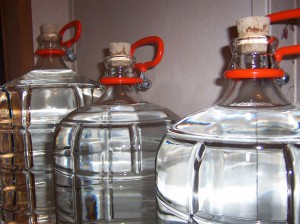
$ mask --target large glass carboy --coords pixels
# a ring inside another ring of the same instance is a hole
[[[285,47],[277,50],[278,40],[274,37],[268,35],[269,23],[289,16],[291,11],[265,17],[255,17],[245,18],[238,21],[239,38],[233,39],[231,45],[233,56],[230,69],[225,72],[225,77],[231,79],[227,92],[217,103],[209,108],[186,117],[177,122],[167,133],[157,153],[156,176],[158,211],[158,223],[189,223],[212,224],[224,223],[228,224],[281,223],[296,224],[300,223],[300,126],[300,108],[287,101],[276,81],[283,76],[284,72],[279,67],[279,62],[284,54],[300,53],[299,46]],[[298,9],[296,17],[300,15]]]
[[[140,97],[136,85],[142,81],[138,72],[133,72],[135,58],[129,54],[131,47],[129,43],[111,43],[109,47],[110,55],[105,59],[106,71],[105,77],[100,80],[105,86],[105,90],[99,101],[94,104],[80,108],[72,112],[61,121],[55,135],[55,147],[54,162],[56,203],[58,223],[74,223],[78,224],[87,223],[155,223],[156,214],[155,191],[155,157],[159,144],[169,125],[179,118],[174,113],[163,107],[145,101]],[[160,61],[163,51],[163,45],[161,39],[157,37],[149,37],[136,42],[143,45],[158,40],[158,51],[161,57],[155,57],[154,63],[136,63],[144,72],[150,64],[155,65]]]
[[[41,28],[42,32],[39,38],[39,47],[36,53],[38,57],[36,65],[33,70],[19,78],[5,84],[1,87],[0,98],[0,157],[1,217],[2,223],[55,223],[53,169],[53,134],[56,126],[66,114],[77,108],[91,103],[100,97],[101,91],[98,83],[80,76],[67,67],[63,59],[65,53],[62,47],[67,44],[68,46],[80,37],[81,25],[79,21],[73,21],[62,28],[59,36],[57,25],[43,24]],[[75,27],[75,37],[63,43],[62,37],[65,30]]]

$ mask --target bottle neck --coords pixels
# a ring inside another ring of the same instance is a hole
[[[106,76],[109,77],[117,77],[121,78],[132,77],[136,76],[132,73],[132,67],[128,66],[112,66],[108,68],[107,68],[106,72]]]
[[[250,37],[236,38],[231,41],[231,49],[233,54],[230,66],[230,69],[259,69],[266,68],[270,69],[272,68],[276,69],[279,68],[278,62],[275,60],[274,55],[278,45],[278,41],[277,38],[270,36],[256,36],[254,37]]]
[[[144,102],[139,93],[136,89],[134,85],[125,85],[122,84],[118,85],[114,85],[106,86],[105,90],[99,101],[97,102],[98,104],[113,105],[114,105],[135,104]]]
[[[270,107],[281,106],[290,104],[283,94],[280,88],[276,82],[276,74],[280,75],[282,70],[280,69],[277,61],[275,60],[274,55],[279,41],[275,37],[265,36],[253,36],[251,37],[246,37],[233,39],[231,43],[231,48],[233,56],[229,70],[224,73],[227,78],[232,78],[227,91],[224,96],[217,104],[225,106],[252,107]],[[229,77],[229,73],[234,74]]]
[[[134,83],[135,79],[138,78],[138,74],[132,71],[135,63],[134,57],[122,55],[117,56],[111,56],[106,58],[105,61],[106,70],[105,72],[104,79],[108,80],[112,80],[111,84],[107,84],[105,91],[100,99],[97,103],[109,105],[128,104],[132,104],[144,102],[135,87],[136,83]],[[129,81],[127,80],[133,80],[133,84]]]
[[[234,107],[272,107],[289,105],[290,103],[282,93],[281,89],[276,82],[276,79],[268,78],[264,78],[260,79],[232,79],[227,90],[225,94],[217,103],[217,105],[227,106]]]
[[[105,59],[105,68],[106,66],[105,77],[108,78],[132,78],[137,77],[137,73],[133,73],[133,69],[135,62],[135,58],[130,56],[120,55],[121,56],[115,55],[117,56],[110,56],[106,58]]]
[[[70,68],[66,65],[61,56],[53,55],[49,55],[47,56],[39,56],[37,60],[37,62],[34,68],[36,70],[70,70]]]
[[[63,60],[64,53],[59,43],[59,38],[58,34],[44,34],[39,37],[39,46],[37,52],[38,57],[37,62],[34,68],[36,70],[70,70]]]

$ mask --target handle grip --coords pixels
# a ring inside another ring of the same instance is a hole
[[[134,67],[142,72],[146,72],[149,68],[155,67],[158,63],[159,64],[163,56],[164,52],[164,44],[161,38],[157,36],[150,36],[139,40],[132,44],[131,48],[131,52],[130,53],[132,57],[134,53],[136,49],[136,48],[140,47],[144,45],[151,44],[153,43],[157,45],[157,53],[155,57],[152,61],[148,61],[143,63],[136,63]]]
[[[64,47],[70,48],[73,43],[77,42],[81,35],[82,27],[81,22],[79,20],[75,20],[67,24],[64,27],[63,26],[59,32],[60,40],[60,45]],[[74,37],[69,40],[68,40],[64,42],[63,40],[63,36],[66,30],[73,28],[73,27],[75,28],[75,32]]]
[[[291,19],[300,18],[300,8],[295,9],[278,12],[273,14],[266,15],[270,18],[270,22],[273,23],[280,21]],[[284,56],[289,55],[300,54],[300,45],[295,45],[293,46],[282,47],[276,50],[274,57],[275,56],[276,61],[280,62]]]

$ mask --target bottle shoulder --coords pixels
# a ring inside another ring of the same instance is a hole
[[[291,104],[286,106],[276,107],[262,107],[258,108],[236,107],[227,107],[216,105],[188,116],[180,120],[169,130],[168,134],[176,136],[180,138],[192,139],[213,140],[217,140],[239,142],[242,138],[244,142],[271,141],[285,141],[288,139],[293,140],[300,140],[300,128],[299,124],[300,120],[300,110],[296,105]]]
[[[97,104],[93,104],[83,107],[77,109],[73,111],[67,116],[63,119],[62,123],[83,124],[115,124],[131,122],[150,122],[169,121],[173,123],[179,119],[178,115],[168,109],[155,104],[150,103],[146,102],[138,102],[140,103],[126,104],[105,105]]]
[[[99,84],[97,82],[80,75],[69,69],[53,69],[51,70],[33,70],[24,75],[4,84],[2,87],[19,87],[32,85],[36,85],[36,86],[40,85],[44,86],[56,84],[72,84],[74,85],[79,84],[83,84],[90,85],[90,84],[98,86]]]

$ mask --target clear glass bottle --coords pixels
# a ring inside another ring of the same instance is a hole
[[[155,223],[156,214],[155,191],[155,157],[158,146],[169,125],[179,118],[166,108],[144,101],[139,95],[136,86],[141,80],[136,72],[132,72],[135,62],[135,57],[129,56],[130,44],[124,43],[110,43],[110,56],[105,59],[106,71],[106,77],[100,81],[107,86],[99,101],[94,104],[80,108],[72,112],[61,121],[55,135],[55,147],[54,162],[56,202],[58,223]]]
[[[248,29],[241,37],[234,39],[231,44],[233,57],[230,68],[224,75],[232,80],[223,98],[214,105],[207,109],[190,115],[177,122],[167,133],[157,153],[156,176],[158,211],[158,223],[187,223],[214,224],[221,223],[232,224],[273,223],[300,223],[300,192],[298,188],[300,181],[299,153],[300,129],[300,108],[287,101],[276,82],[284,73],[279,67],[276,57],[278,41],[275,37],[266,36],[268,32],[266,25],[269,17],[262,17],[263,22],[259,27],[256,23],[261,17],[250,18],[254,24],[249,25],[245,22],[248,18],[239,20],[238,26],[241,33]]]
[[[67,67],[63,60],[64,52],[60,44],[61,37],[58,33],[57,26],[52,24],[42,24],[42,33],[39,39],[39,47],[36,53],[39,57],[33,70],[19,78],[5,84],[1,87],[0,98],[0,155],[1,219],[3,223],[9,222],[26,223],[55,223],[55,212],[53,174],[52,170],[53,164],[53,134],[56,126],[66,114],[77,108],[91,103],[100,97],[101,89],[98,83],[80,76]],[[76,34],[82,30],[79,21],[74,21],[68,25],[76,28]]]

